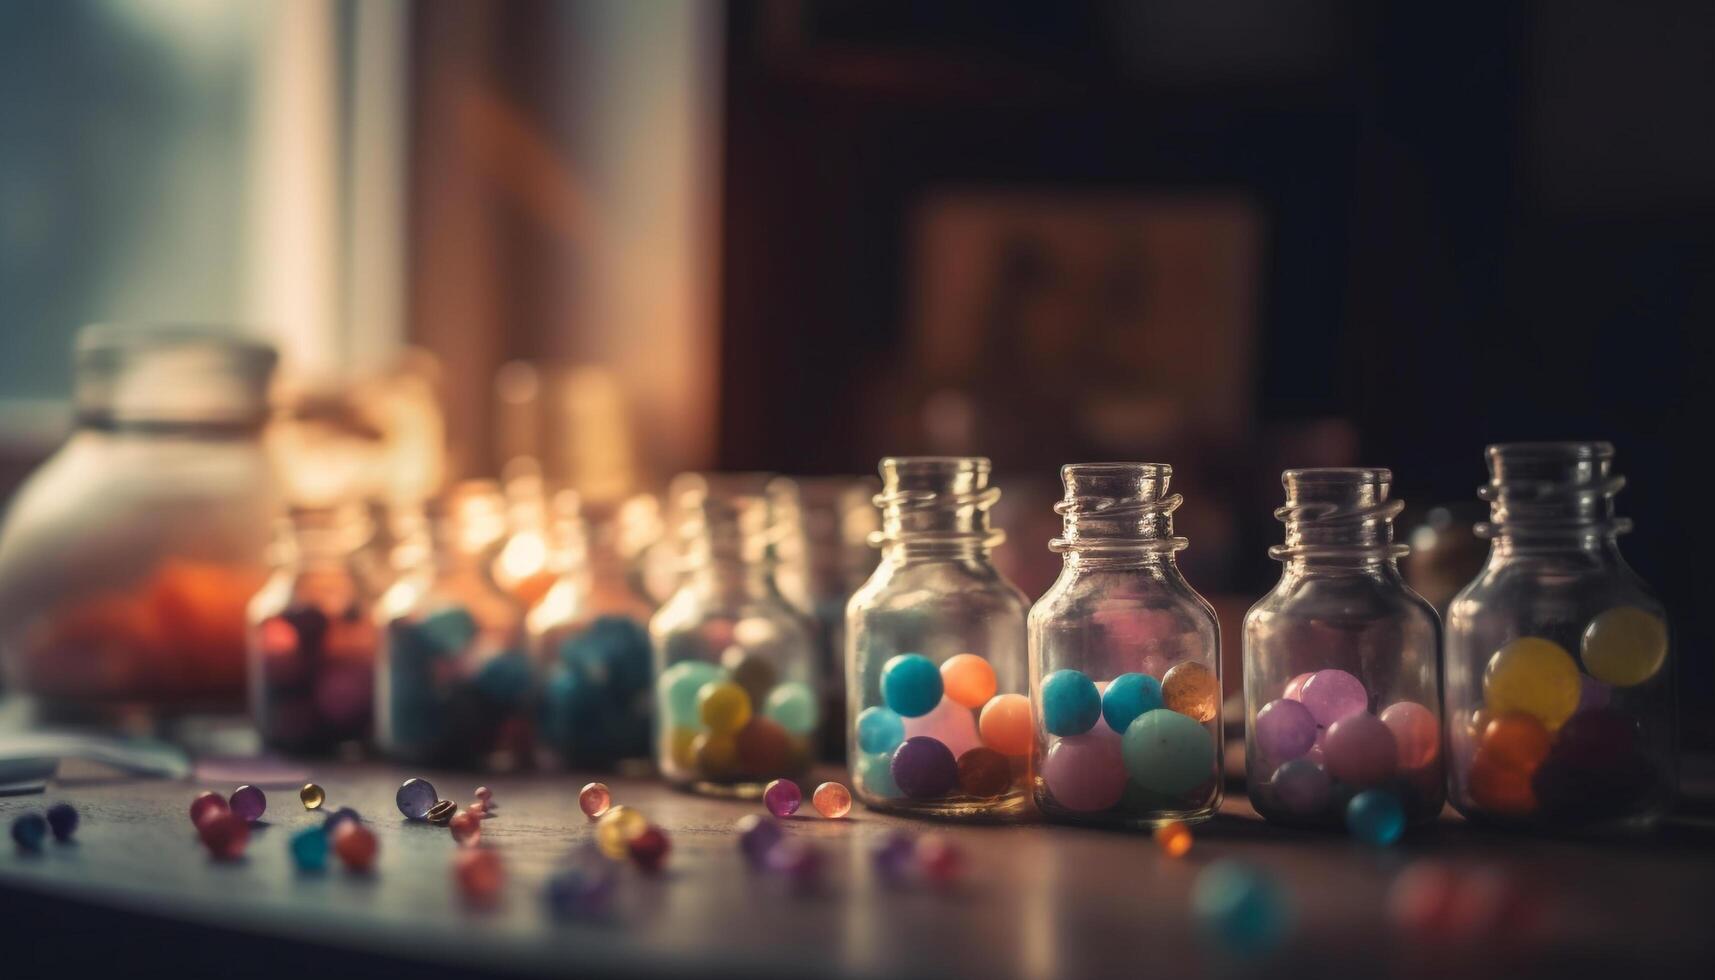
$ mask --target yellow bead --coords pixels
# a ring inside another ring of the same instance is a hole
[[[738,731],[749,721],[752,711],[750,697],[742,687],[729,681],[710,681],[699,690],[698,699],[699,715],[704,725],[716,732],[729,733]]]
[[[307,783],[301,788],[299,796],[302,803],[306,810],[315,810],[321,807],[325,799],[325,793],[322,787],[313,783]]]
[[[1566,650],[1554,642],[1538,637],[1524,637],[1507,644],[1494,654],[1486,670],[1484,684],[1486,708],[1495,715],[1515,711],[1533,715],[1552,731],[1558,729],[1578,708],[1582,684],[1578,667]]]
[[[647,818],[640,812],[626,805],[617,805],[608,810],[596,823],[595,840],[598,848],[604,856],[617,861],[625,860],[628,855],[630,841],[642,834],[649,826]]]
[[[679,726],[671,729],[668,738],[668,757],[673,766],[680,770],[690,770],[696,766],[694,743],[698,733],[696,729]]]
[[[1661,619],[1639,608],[1623,606],[1607,610],[1591,621],[1583,636],[1582,648],[1584,668],[1596,679],[1613,686],[1626,687],[1638,685],[1654,676],[1665,662],[1668,646],[1667,626]]]
[[[739,751],[737,741],[733,735],[725,733],[704,732],[697,735],[692,743],[692,752],[695,761],[693,768],[698,774],[708,778],[727,778],[737,774],[739,767]]]
[[[1188,716],[1199,722],[1206,723],[1213,720],[1218,714],[1221,702],[1220,684],[1213,671],[1201,663],[1194,661],[1184,661],[1167,671],[1162,680],[1161,693],[1164,706],[1171,710]]]

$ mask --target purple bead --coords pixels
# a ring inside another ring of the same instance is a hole
[[[50,807],[46,812],[46,820],[56,840],[63,842],[70,840],[79,824],[79,812],[70,804],[62,802]]]
[[[944,796],[956,785],[958,778],[957,761],[948,747],[938,740],[924,735],[907,738],[895,751],[890,764],[890,772],[902,794],[911,799],[931,799]]]
[[[1329,727],[1324,743],[1326,765],[1330,774],[1342,783],[1355,787],[1375,786],[1384,783],[1395,775],[1398,763],[1398,746],[1391,729],[1376,716],[1365,713],[1347,715]]]
[[[1348,672],[1337,669],[1325,669],[1316,672],[1304,683],[1299,700],[1308,709],[1318,725],[1326,727],[1348,716],[1368,710],[1368,693],[1360,680]]]
[[[1127,780],[1120,739],[1108,729],[1099,733],[1060,738],[1049,751],[1042,765],[1043,779],[1055,803],[1068,810],[1079,812],[1098,812],[1115,806],[1123,795]]]
[[[238,787],[229,798],[228,804],[230,811],[252,824],[261,818],[266,809],[266,797],[262,790],[254,786],[246,784]]]
[[[325,818],[323,825],[324,830],[329,834],[330,838],[342,822],[349,821],[361,823],[361,818],[357,811],[350,807],[340,807]]]
[[[609,861],[579,862],[576,866],[557,871],[549,877],[545,889],[545,898],[551,913],[559,918],[584,918],[598,916],[605,912],[610,904],[617,880],[616,863]]]
[[[429,781],[419,778],[412,778],[404,782],[396,792],[396,805],[402,814],[409,819],[415,821],[425,820],[429,811],[438,801],[437,791]]]
[[[736,825],[740,848],[747,860],[755,867],[763,867],[768,855],[782,840],[783,834],[780,824],[771,818],[756,814],[750,814],[740,819]]]
[[[1287,761],[1301,757],[1314,746],[1318,732],[1316,719],[1304,704],[1296,700],[1283,698],[1269,702],[1259,711],[1254,724],[1256,744],[1264,759],[1274,763]]]
[[[1612,690],[1608,685],[1587,675],[1581,675],[1581,692],[1577,711],[1582,712],[1606,707],[1611,700]]]
[[[885,836],[872,852],[875,869],[884,880],[894,883],[903,879],[910,873],[915,854],[915,840],[907,833],[900,831],[894,831]]]
[[[1276,799],[1290,812],[1300,815],[1310,815],[1321,811],[1328,803],[1331,793],[1331,781],[1327,773],[1320,765],[1305,759],[1299,759],[1285,763],[1276,770],[1271,779],[1270,786]]]
[[[762,799],[770,813],[779,818],[789,817],[796,813],[802,804],[802,791],[794,781],[786,779],[776,779],[767,784]]]
[[[784,876],[796,887],[807,887],[813,884],[819,876],[823,861],[821,852],[814,846],[802,840],[788,839],[781,841],[767,853],[765,864],[767,871]]]

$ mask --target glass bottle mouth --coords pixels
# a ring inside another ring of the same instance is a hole
[[[272,345],[221,326],[185,325],[94,324],[80,330],[75,351],[75,402],[79,425],[100,429],[182,429],[252,431],[260,428],[269,415],[268,388],[278,357]]]
[[[988,485],[993,464],[985,457],[886,457],[879,466],[884,488],[872,500],[881,512],[881,529],[870,534],[870,545],[879,547],[895,543],[911,545],[942,545],[990,549],[1004,542],[1004,532],[989,526],[989,511],[1000,498],[1000,489]]]
[[[1613,498],[1625,487],[1625,477],[1611,473],[1615,447],[1604,441],[1573,441],[1565,442],[1529,442],[1494,444],[1485,449],[1491,481],[1477,489],[1478,497],[1491,505],[1491,519],[1476,526],[1478,536],[1489,537],[1522,533],[1589,532],[1626,533],[1632,526],[1628,519],[1614,516]]]
[[[1173,468],[1168,464],[1127,462],[1069,464],[1061,468],[1064,496],[1053,508],[1063,519],[1063,536],[1050,540],[1049,549],[1055,552],[1143,552],[1173,553],[1188,547],[1188,540],[1173,535],[1172,513],[1184,502],[1181,494],[1167,494]]]
[[[1403,510],[1404,502],[1390,497],[1392,474],[1387,468],[1357,467],[1353,468],[1311,468],[1286,470],[1281,477],[1287,502],[1275,511],[1275,517],[1285,524],[1285,543],[1269,548],[1271,558],[1284,561],[1303,558],[1397,559],[1409,553],[1409,547],[1392,541],[1392,521]]]
[[[282,560],[321,560],[344,558],[363,548],[374,534],[374,523],[366,506],[358,502],[349,502],[341,504],[310,506],[302,505],[290,507],[281,521],[277,552]]]

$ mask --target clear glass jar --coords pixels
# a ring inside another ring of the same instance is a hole
[[[377,619],[385,627],[377,665],[377,741],[392,759],[424,765],[505,770],[521,767],[532,757],[532,735],[528,711],[535,675],[525,649],[522,607],[491,577],[492,559],[506,528],[502,498],[493,483],[474,481],[456,486],[431,507],[433,560],[403,574],[380,599]]]
[[[293,509],[283,528],[281,561],[273,577],[250,602],[248,639],[250,700],[253,719],[265,746],[296,754],[328,754],[343,746],[364,743],[372,735],[376,652],[379,641],[372,596],[367,592],[357,558],[370,533],[367,516],[360,505]]]
[[[1396,563],[1409,549],[1393,542],[1392,522],[1404,505],[1390,498],[1391,473],[1384,468],[1289,469],[1283,476],[1287,503],[1275,513],[1285,524],[1285,544],[1270,548],[1270,556],[1284,563],[1280,583],[1245,616],[1243,661],[1246,716],[1247,785],[1253,807],[1269,821],[1300,826],[1342,827],[1350,798],[1362,791],[1379,790],[1394,796],[1406,825],[1434,820],[1444,803],[1438,660],[1440,625],[1433,608],[1404,583]]]
[[[76,428],[64,446],[25,481],[12,504],[0,536],[0,639],[9,689],[33,694],[49,715],[242,711],[244,706],[246,607],[268,576],[267,550],[280,503],[260,436],[268,414],[267,388],[277,358],[271,346],[212,329],[92,325],[78,336],[75,376]]]
[[[1657,822],[1672,804],[1677,784],[1677,716],[1671,634],[1663,606],[1621,558],[1616,540],[1631,524],[1614,513],[1614,500],[1625,480],[1611,471],[1614,449],[1607,442],[1499,444],[1487,449],[1490,482],[1478,492],[1491,506],[1491,521],[1477,530],[1492,541],[1486,566],[1452,601],[1445,651],[1446,726],[1453,755],[1449,784],[1452,803],[1469,818],[1530,829],[1627,830],[1647,828]]]
[[[989,512],[1001,493],[989,485],[991,466],[987,459],[966,457],[906,457],[881,460],[882,492],[874,499],[882,513],[882,528],[873,540],[882,547],[881,561],[867,583],[852,596],[847,613],[848,758],[858,798],[872,809],[973,820],[1010,819],[1028,813],[1027,773],[1033,738],[1026,672],[1026,597],[993,566],[991,552],[1005,536],[989,525]]]
[[[779,594],[771,572],[771,539],[776,527],[766,495],[730,494],[705,482],[682,498],[678,508],[685,551],[685,575],[681,585],[650,621],[656,680],[656,754],[659,767],[670,784],[714,795],[757,797],[771,779],[797,777],[809,768],[819,716],[816,689],[816,658],[811,625]]]
[[[582,768],[607,768],[625,759],[647,759],[650,752],[650,692],[653,669],[648,623],[654,607],[633,589],[626,560],[617,549],[614,521],[587,521],[578,494],[563,490],[554,498],[553,566],[558,577],[525,619],[533,656],[543,680],[538,725],[542,743],[557,764]]]
[[[1064,556],[1060,577],[1032,608],[1028,619],[1032,705],[1036,724],[1032,753],[1033,790],[1037,808],[1049,819],[1067,823],[1144,828],[1171,821],[1201,821],[1214,814],[1223,796],[1219,626],[1213,609],[1185,580],[1174,557],[1188,542],[1173,534],[1172,515],[1183,497],[1168,493],[1171,466],[1147,463],[1094,463],[1063,466],[1064,499],[1054,507],[1064,520],[1064,534],[1049,545]]]

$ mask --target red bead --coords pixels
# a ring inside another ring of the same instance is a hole
[[[215,859],[224,861],[237,860],[243,856],[250,834],[249,822],[227,810],[206,815],[198,827],[199,835],[204,845]]]
[[[936,835],[928,835],[920,840],[917,847],[917,856],[925,877],[936,883],[948,883],[957,878],[962,871],[963,855],[950,840]]]
[[[671,848],[670,841],[665,833],[658,826],[650,825],[640,834],[628,842],[628,849],[633,862],[645,871],[654,872],[661,868]]]
[[[343,821],[334,835],[334,851],[348,870],[355,872],[367,872],[372,868],[378,851],[378,843],[373,833],[357,821]]]
[[[504,871],[497,851],[480,848],[470,848],[457,853],[454,862],[454,873],[456,882],[466,900],[476,905],[491,905],[498,899],[504,880]]]
[[[462,846],[474,846],[481,838],[481,812],[474,813],[469,810],[462,810],[455,814],[449,823],[449,828],[455,841]]]
[[[226,799],[219,794],[211,791],[205,791],[197,796],[190,806],[189,812],[193,825],[200,826],[205,817],[218,813],[228,812],[229,808]]]

